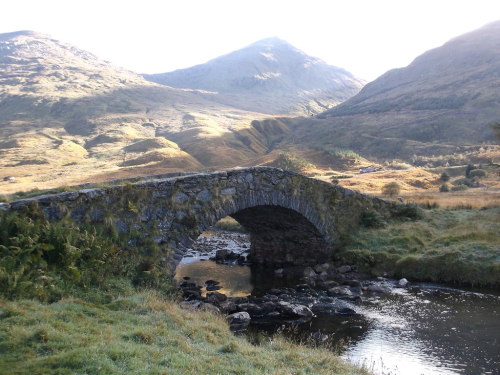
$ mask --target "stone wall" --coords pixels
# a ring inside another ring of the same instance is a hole
[[[71,220],[86,226],[96,226],[108,229],[110,234],[126,239],[127,246],[139,246],[146,254],[154,248],[164,253],[165,259],[173,271],[192,242],[204,231],[225,216],[231,215],[249,230],[252,244],[251,253],[254,260],[259,263],[290,264],[315,264],[331,257],[340,238],[358,227],[362,213],[371,210],[387,213],[392,205],[382,200],[291,172],[265,167],[254,167],[211,173],[152,179],[99,188],[89,188],[78,191],[47,195],[15,201],[9,204],[0,204],[0,210],[21,210],[35,204],[49,220]]]

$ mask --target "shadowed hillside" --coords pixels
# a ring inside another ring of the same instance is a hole
[[[297,136],[308,144],[328,144],[339,145],[382,158],[403,158],[409,160],[415,155],[440,155],[466,152],[472,146],[496,143],[491,126],[500,119],[500,22],[495,22],[477,30],[453,39],[447,43],[418,57],[406,68],[391,70],[363,88],[360,93],[342,104],[319,115],[317,119],[296,120]]]

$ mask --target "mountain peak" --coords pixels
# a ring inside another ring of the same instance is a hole
[[[268,37],[255,42],[250,45],[251,46],[268,46],[287,45],[292,46],[292,45],[283,39],[282,39],[278,37]]]
[[[207,90],[216,93],[216,100],[227,105],[247,110],[273,114],[281,113],[307,115],[318,113],[347,99],[358,92],[364,83],[345,70],[329,65],[320,59],[308,55],[284,40],[277,37],[270,37],[258,41],[241,49],[219,57],[197,66],[168,73],[145,75],[145,78],[154,82],[178,88]]]
[[[48,38],[48,35],[34,31],[30,30],[20,30],[14,32],[4,33],[0,34],[0,40],[5,40],[12,39],[20,37],[24,37],[43,38]]]

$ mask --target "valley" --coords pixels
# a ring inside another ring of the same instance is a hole
[[[371,82],[310,55],[279,38],[266,38],[196,66],[163,73],[143,74],[123,69],[79,48],[31,30],[0,34],[0,292],[0,370],[15,374],[83,371],[87,373],[274,374],[377,374],[398,373],[401,361],[412,363],[418,373],[441,374],[495,373],[498,322],[500,167],[500,24],[500,20],[451,40],[415,58],[408,66],[391,70]],[[230,329],[246,332],[246,337],[233,335]]]

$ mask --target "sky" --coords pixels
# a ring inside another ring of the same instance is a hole
[[[88,51],[119,66],[141,73],[161,73],[200,64],[268,37],[280,37],[310,55],[321,58],[329,64],[344,68],[358,77],[370,81],[391,69],[405,66],[423,52],[439,46],[454,37],[500,19],[500,0],[275,0],[136,0],[10,0],[2,3],[0,17],[0,33],[22,30],[32,30],[48,34],[54,38]]]

